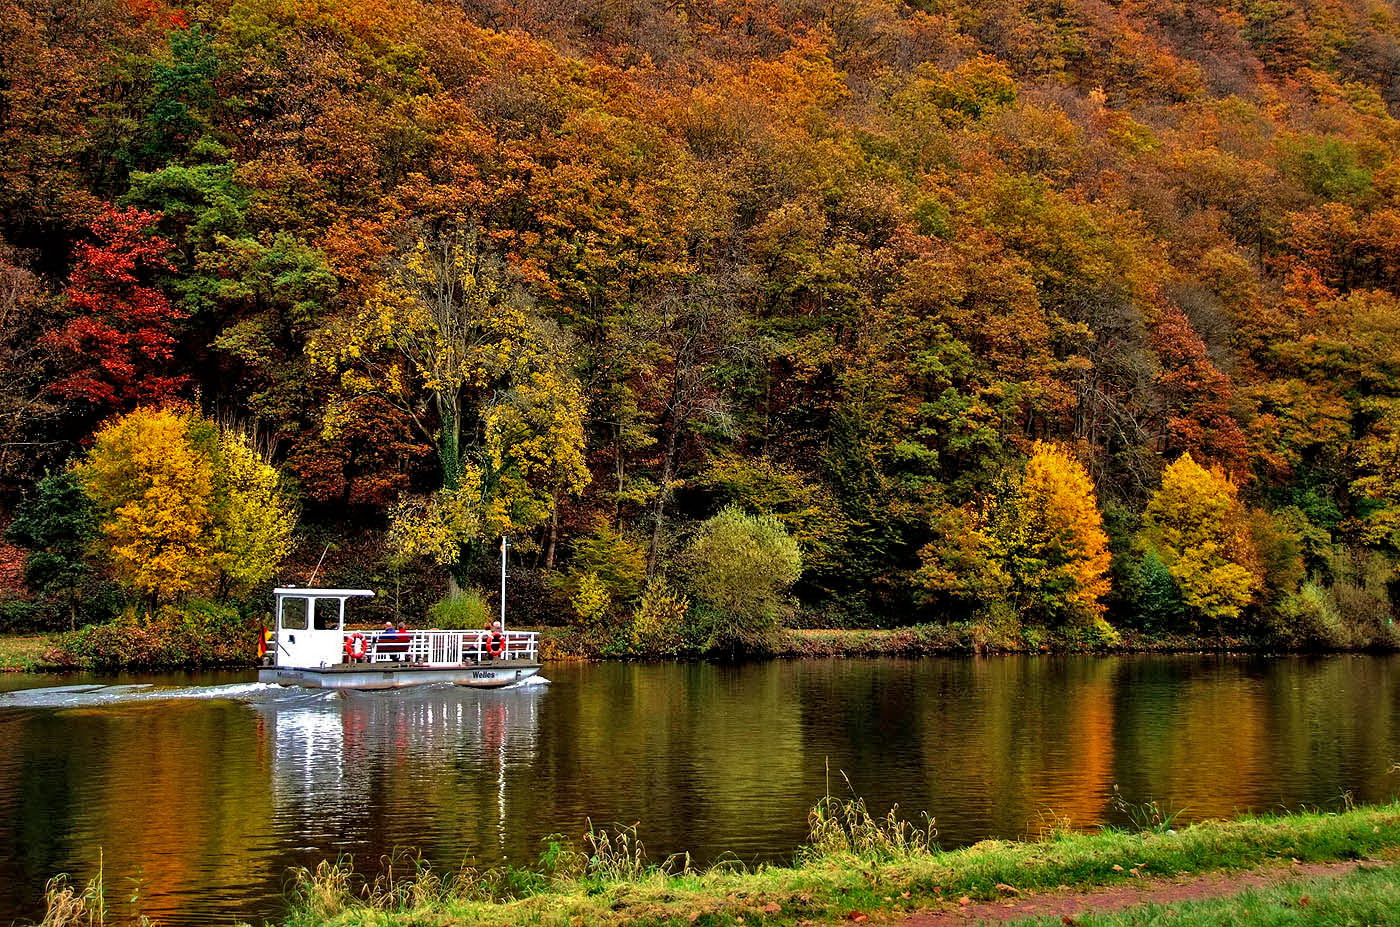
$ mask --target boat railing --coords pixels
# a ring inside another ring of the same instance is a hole
[[[538,632],[506,631],[497,647],[500,652],[492,654],[492,634],[484,631],[407,630],[403,632],[361,632],[366,640],[364,662],[375,663],[395,662],[423,666],[452,666],[468,663],[483,663],[502,660],[536,661],[538,654]]]

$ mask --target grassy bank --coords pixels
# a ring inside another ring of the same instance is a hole
[[[722,864],[697,872],[680,860],[653,866],[630,834],[590,834],[582,851],[551,844],[533,870],[464,871],[445,876],[411,865],[365,884],[344,865],[328,865],[301,875],[287,927],[361,927],[431,923],[475,927],[631,925],[793,925],[808,921],[837,921],[1047,890],[1131,883],[1147,877],[1250,868],[1293,860],[1308,862],[1363,858],[1400,848],[1400,803],[1328,813],[1313,812],[1202,823],[1175,830],[1162,822],[1142,832],[1060,833],[1038,842],[987,841],[963,850],[943,851],[934,846],[932,832],[868,815],[861,803],[826,800],[811,813],[811,838],[792,866],[747,868]],[[1357,876],[1356,892],[1370,892],[1377,884]]]
[[[35,634],[0,635],[0,672],[33,672],[49,670],[58,668],[45,656],[54,646],[60,635],[54,634],[35,633]]]

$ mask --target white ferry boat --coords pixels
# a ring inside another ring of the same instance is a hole
[[[275,588],[274,623],[258,679],[262,682],[313,688],[373,690],[439,683],[494,689],[526,680],[539,672],[537,633],[499,630],[402,630],[362,631],[346,629],[347,607],[352,599],[373,597],[371,590],[300,587]]]

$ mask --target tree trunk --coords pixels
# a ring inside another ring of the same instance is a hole
[[[621,425],[617,426],[617,436],[614,447],[615,460],[616,492],[614,499],[614,528],[620,532],[622,527],[621,514],[621,498],[625,484],[625,458],[622,445]]]
[[[551,516],[545,556],[545,568],[552,570],[555,564],[555,557],[558,522],[558,501],[556,500]]]
[[[673,473],[673,465],[680,427],[673,416],[670,426],[663,463],[662,477],[654,505],[653,522],[653,530],[648,559],[648,576],[654,576],[656,571],[665,506]]]

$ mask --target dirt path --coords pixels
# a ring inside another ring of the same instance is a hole
[[[1215,873],[1167,879],[1148,879],[1085,890],[1020,895],[1011,889],[1003,901],[967,903],[947,909],[879,919],[886,927],[963,927],[976,924],[1000,924],[1032,917],[1059,917],[1070,923],[1080,914],[1109,912],[1149,903],[1164,904],[1233,895],[1248,889],[1268,886],[1287,881],[1342,876],[1361,866],[1389,864],[1381,860],[1297,863],[1234,873]]]

